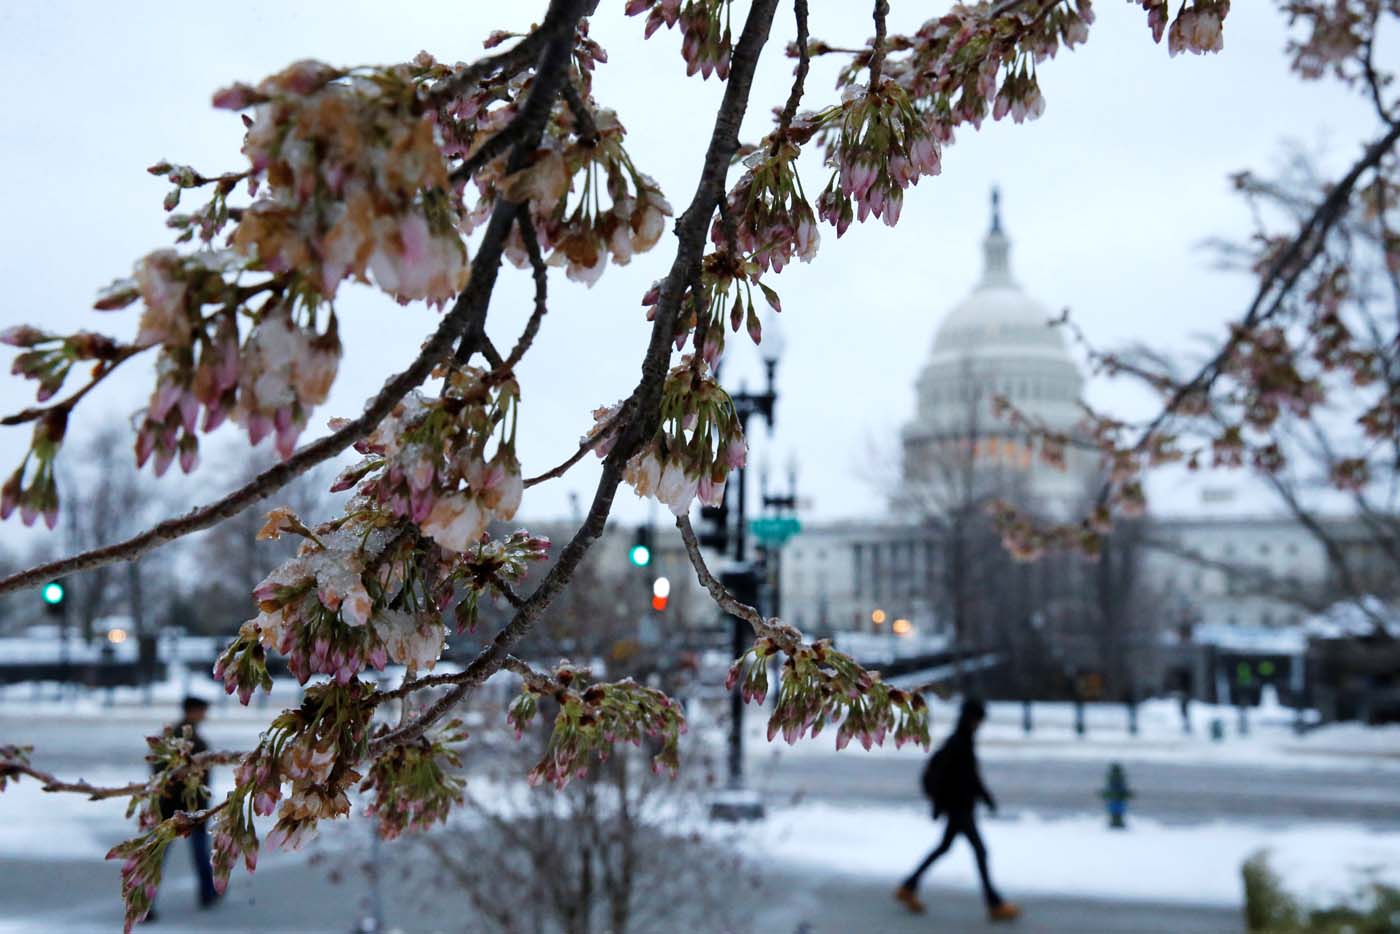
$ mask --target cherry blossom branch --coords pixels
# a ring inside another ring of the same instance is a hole
[[[417,357],[408,367],[390,379],[367,405],[363,413],[329,435],[300,449],[290,458],[270,468],[222,498],[179,517],[168,519],[126,540],[39,565],[0,579],[0,595],[60,576],[132,560],[164,544],[215,525],[262,500],[297,477],[343,451],[372,431],[406,394],[422,382],[465,332],[479,333],[489,293],[480,287],[480,280],[494,279],[494,272],[488,277],[478,264],[479,275],[474,277]],[[489,256],[489,230],[477,263]],[[499,243],[494,252],[499,263]]]
[[[524,605],[525,601],[510,585],[497,574],[493,572],[490,577],[491,584],[512,607],[518,609]]]
[[[503,67],[518,70],[533,60],[539,61],[536,72],[536,87],[545,70],[541,52],[547,55],[560,41],[567,39],[571,46],[578,21],[596,7],[596,0],[583,3],[581,15],[571,16],[575,4],[552,3],[543,22],[515,47],[498,57],[503,63]],[[453,183],[460,183],[470,179],[475,173],[516,144],[537,134],[518,118],[481,144],[450,176]],[[468,74],[472,69],[449,80],[441,96],[450,97],[465,89],[489,71]],[[560,91],[567,93],[566,76],[551,76],[547,115]],[[531,101],[542,99],[532,88]]]
[[[787,653],[794,650],[803,643],[801,632],[777,619],[767,619],[755,608],[741,601],[711,573],[704,559],[688,516],[679,516],[676,521],[692,565],[699,581],[722,610],[749,623],[760,637],[770,638]]]
[[[13,426],[36,420],[58,411],[71,412],[78,402],[127,360],[150,348],[132,345],[118,349],[112,357],[101,361],[101,366],[84,386],[65,399],[50,405],[31,407],[0,419],[0,426]]]
[[[1148,445],[1158,428],[1167,421],[1190,395],[1208,393],[1223,371],[1223,367],[1238,343],[1240,334],[1271,318],[1279,309],[1304,271],[1316,256],[1331,229],[1342,216],[1355,186],[1362,174],[1378,165],[1400,139],[1400,123],[1391,126],[1388,132],[1369,146],[1363,155],[1314,210],[1298,234],[1268,268],[1245,316],[1216,354],[1189,380],[1178,387],[1162,410],[1149,423],[1132,450],[1141,451]]]
[[[535,669],[527,663],[513,655],[507,655],[502,668],[520,676],[524,681],[532,686],[547,692],[557,689],[559,685],[556,679]]]
[[[128,797],[146,792],[154,779],[117,786],[97,786],[80,779],[76,781],[66,781],[48,772],[36,768],[22,760],[3,757],[0,761],[0,778],[27,775],[41,782],[41,791],[52,793],[67,792],[87,795],[91,801],[120,797]],[[231,751],[214,751],[201,753],[191,757],[187,764],[171,770],[168,774],[175,775],[205,766],[232,763],[240,760],[246,753]]]
[[[372,431],[411,390],[423,382],[459,339],[458,355],[477,348],[483,339],[485,318],[498,273],[505,242],[520,206],[503,198],[497,201],[475,260],[469,283],[411,365],[389,380],[361,414],[328,436],[309,445],[221,499],[178,518],[169,519],[125,541],[33,567],[0,580],[0,595],[62,575],[133,559],[163,544],[212,526],[263,499],[299,475],[346,449]],[[523,142],[539,138],[565,76],[567,47],[550,61],[542,61],[528,99],[510,126],[522,126],[521,144],[512,156],[511,165],[521,167],[531,147]],[[550,52],[570,43],[579,15],[545,18]],[[551,5],[574,10],[587,4],[575,0]]]
[[[457,677],[456,686],[423,711],[410,725],[385,735],[371,744],[371,754],[418,737],[473,690],[502,668],[512,646],[522,638],[569,580],[592,544],[601,536],[627,461],[646,440],[653,436],[659,423],[661,391],[669,361],[673,333],[685,287],[700,267],[710,222],[724,189],[727,171],[738,148],[738,138],[760,52],[767,41],[778,0],[754,0],[734,53],[722,103],[717,113],[704,164],[692,202],[676,224],[677,250],[671,269],[663,282],[638,387],[623,408],[623,425],[603,467],[588,514],[553,566],[512,619]]]

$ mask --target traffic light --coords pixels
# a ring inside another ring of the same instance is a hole
[[[664,612],[667,606],[670,592],[670,582],[665,576],[656,578],[653,584],[652,593],[652,609],[658,612]]]
[[[649,526],[638,526],[636,533],[634,543],[631,547],[628,554],[629,561],[635,566],[644,568],[650,564],[652,555],[651,542],[651,530]]]
[[[44,585],[40,592],[46,614],[52,616],[59,617],[63,616],[65,611],[64,604],[66,597],[66,590],[62,580],[54,580]]]

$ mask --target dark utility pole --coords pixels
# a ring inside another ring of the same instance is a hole
[[[731,476],[721,506],[702,509],[702,518],[707,524],[700,538],[701,544],[714,548],[723,556],[732,556],[731,567],[719,574],[721,582],[742,602],[751,605],[759,604],[759,570],[749,558],[747,551],[747,522],[746,467],[739,467]],[[751,416],[757,415],[763,418],[771,435],[777,398],[775,388],[776,357],[765,360],[766,388],[763,393],[750,393],[743,389],[730,396],[747,438]],[[744,705],[740,689],[737,685],[730,697],[730,729],[728,747],[728,788],[731,794],[744,790],[743,765],[743,723]],[[717,802],[712,809],[713,817],[730,820],[762,817],[762,805],[756,800],[742,800],[736,793]],[[745,651],[751,638],[748,622],[730,615],[731,647],[735,659]],[[734,521],[730,524],[728,508],[731,490],[734,494],[735,512]],[[727,555],[732,530],[733,555]]]

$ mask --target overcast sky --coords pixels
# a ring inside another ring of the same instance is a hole
[[[787,350],[779,370],[778,425],[773,438],[753,431],[753,459],[798,460],[809,518],[874,515],[885,508],[879,490],[862,478],[866,447],[895,458],[899,425],[914,411],[914,383],[941,318],[977,280],[990,185],[1001,184],[1014,272],[1030,293],[1053,309],[1069,307],[1093,342],[1110,347],[1131,339],[1188,350],[1202,333],[1218,334],[1248,299],[1248,281],[1210,270],[1201,238],[1247,232],[1248,216],[1226,181],[1235,169],[1270,167],[1288,138],[1324,148],[1334,164],[1350,157],[1372,126],[1364,105],[1331,85],[1302,85],[1286,69],[1284,23],[1268,3],[1236,3],[1226,25],[1223,55],[1173,58],[1151,42],[1141,10],[1120,1],[1101,3],[1088,46],[1040,66],[1047,112],[1033,125],[993,124],[962,135],[943,157],[944,172],[908,192],[900,227],[854,226],[839,242],[827,227],[818,259],[777,276]],[[143,171],[161,157],[213,172],[241,169],[239,118],[208,106],[213,91],[236,80],[255,81],[300,57],[351,65],[403,61],[425,48],[443,60],[473,59],[490,30],[525,27],[543,12],[544,2],[244,2],[236,5],[51,1],[0,5],[0,202],[3,206],[0,323],[34,322],[53,330],[96,329],[130,337],[137,310],[105,316],[89,310],[96,291],[152,248],[169,244],[160,204],[166,185]],[[609,273],[591,290],[555,276],[542,336],[522,367],[521,455],[527,475],[549,468],[572,452],[596,405],[615,402],[634,385],[648,330],[637,299],[670,264],[675,242],[668,235],[653,252]],[[642,41],[642,21],[621,16],[622,0],[604,0],[592,29],[611,55],[595,79],[599,102],[619,111],[635,162],[659,179],[679,213],[690,199],[721,84],[686,78],[674,31]],[[312,427],[319,435],[328,416],[355,414],[388,374],[409,362],[439,316],[421,305],[404,308],[364,287],[343,290],[339,307],[346,352],[338,385]],[[744,136],[758,139],[785,95],[792,63],[780,54],[793,29],[784,15],[760,67]],[[153,382],[149,365],[130,365],[101,397],[83,405],[70,433],[78,438],[102,418],[125,417],[143,404]],[[814,0],[811,33],[844,46],[860,42],[868,30],[867,3]],[[529,491],[523,513],[534,516],[568,516],[570,492],[590,498],[598,464],[591,458],[566,477]],[[510,270],[497,291],[488,325],[498,344],[509,344],[530,309],[528,275]],[[910,29],[948,5],[893,0],[892,29]],[[1092,382],[1089,398],[1128,413],[1142,410],[1143,396]],[[821,61],[809,81],[808,105],[830,102],[834,62]],[[735,340],[726,369],[731,388],[758,364],[751,348]],[[32,401],[32,386],[10,378],[0,387],[0,406],[10,412]],[[28,427],[8,430],[4,471],[19,461]],[[201,501],[223,491],[207,465],[196,486]],[[624,490],[616,513],[640,518],[647,508]],[[820,191],[826,176],[813,161],[803,175],[808,192]],[[13,518],[0,540],[19,542]]]

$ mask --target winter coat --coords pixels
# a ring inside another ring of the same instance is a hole
[[[959,729],[955,731],[931,757],[923,773],[924,792],[931,802],[935,819],[944,814],[972,813],[977,801],[982,801],[991,809],[996,810],[996,803],[980,777],[971,731]]]

